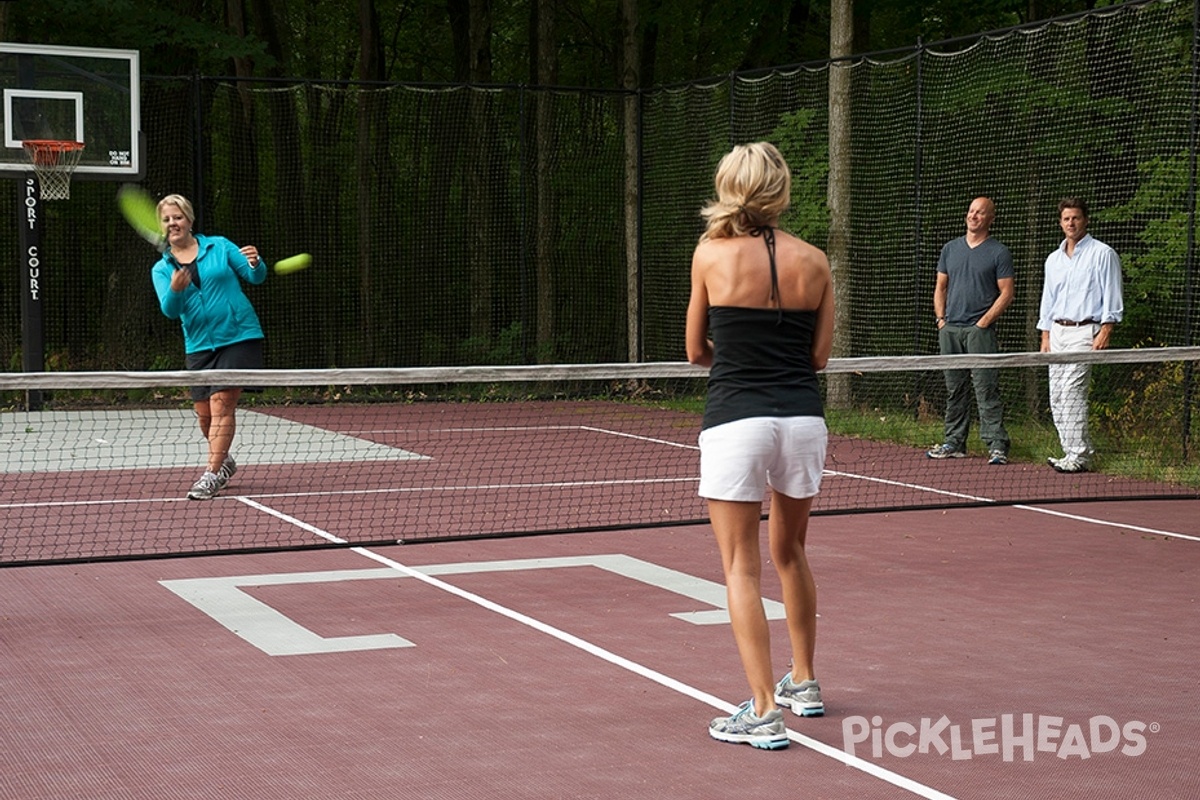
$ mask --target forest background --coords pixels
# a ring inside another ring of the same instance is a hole
[[[144,75],[227,75],[324,80],[525,84],[627,89],[688,81],[726,73],[818,61],[833,55],[876,52],[964,36],[1116,4],[1102,0],[999,0],[915,2],[904,0],[512,0],[27,0],[0,3],[0,41],[140,50]],[[831,54],[830,17],[838,10],[852,22],[852,40]]]
[[[996,235],[1014,251],[1018,298],[1000,325],[1003,350],[1033,351],[1042,261],[1060,239],[1054,204],[1067,193],[1091,200],[1096,235],[1119,249],[1125,270],[1128,311],[1116,347],[1188,346],[1197,340],[1195,238],[1196,2],[847,2],[624,0],[617,2],[434,2],[23,0],[0,3],[0,40],[139,51],[148,191],[185,193],[196,203],[202,230],[260,246],[270,260],[305,250],[317,258],[306,272],[248,289],[267,330],[268,366],[276,369],[681,361],[688,264],[716,162],[732,143],[767,138],[780,145],[795,173],[793,208],[782,224],[829,251],[839,293],[837,357],[936,354],[931,297],[938,251],[959,234],[970,198],[987,193],[999,202]],[[76,180],[70,201],[45,204],[46,370],[179,369],[184,361],[179,325],[159,313],[147,274],[154,257],[115,213],[113,184]],[[1099,396],[1120,422],[1154,408],[1190,435],[1191,369],[1164,368]],[[869,375],[829,381],[831,404],[899,405],[918,414],[942,406],[940,371],[896,382]],[[0,271],[0,364],[23,370],[17,258]],[[1006,373],[1005,394],[1037,418],[1045,417],[1044,368]],[[16,224],[0,226],[0,253],[17,253]],[[0,192],[0,218],[18,214],[18,194]]]

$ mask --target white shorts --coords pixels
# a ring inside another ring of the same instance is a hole
[[[790,497],[801,499],[815,496],[819,491],[826,455],[828,432],[823,417],[752,417],[704,429],[699,436],[701,459],[699,495],[707,499],[750,502],[761,501],[767,484],[774,490]]]

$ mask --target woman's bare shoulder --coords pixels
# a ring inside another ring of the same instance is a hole
[[[781,231],[777,239],[779,246],[786,249],[795,257],[813,266],[822,266],[828,267],[828,260],[824,251],[815,245],[793,234]]]

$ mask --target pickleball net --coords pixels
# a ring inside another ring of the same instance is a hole
[[[234,455],[239,469],[219,497],[205,502],[185,499],[208,453],[185,388],[195,372],[0,373],[0,564],[7,565],[401,543],[704,523],[708,512],[698,496],[698,438],[706,371],[681,363],[630,364],[398,369],[225,371],[208,373],[203,382],[255,386],[239,405]],[[826,474],[814,514],[1085,500],[1200,497],[1200,473],[1193,443],[1198,347],[1074,353],[833,360],[822,377],[831,436]],[[942,440],[945,368],[998,368],[1012,447],[1009,465],[990,465],[974,424],[967,458],[935,461],[924,453]],[[1045,457],[1061,454],[1046,400],[1047,363],[1082,359],[1092,365],[1091,428],[1097,452],[1092,471],[1067,475],[1048,468]],[[23,399],[26,391],[40,391],[42,406],[26,411]]]

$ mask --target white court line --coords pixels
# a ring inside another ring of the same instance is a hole
[[[263,493],[237,496],[224,495],[225,502],[236,497],[265,499],[299,497],[358,496],[385,494],[408,494],[430,492],[455,492],[553,488],[558,489],[586,488],[598,486],[648,485],[688,482],[697,483],[698,477],[667,478],[612,479],[607,480],[496,484],[441,485],[421,487],[393,487],[374,489],[354,489],[315,491]],[[154,498],[0,503],[0,509],[68,507],[80,506],[146,504],[189,502],[187,497],[172,496]],[[218,496],[215,501],[224,499]]]
[[[1066,513],[1032,505],[1014,504],[1010,508],[1055,516],[1096,525],[1126,529],[1134,531],[1200,542],[1200,536],[1144,527],[1122,522]],[[823,474],[878,483],[934,494],[938,494],[992,505],[997,508],[1005,507],[992,498],[936,489],[922,485],[828,470]],[[1105,502],[1105,498],[1089,498],[1071,502]],[[923,509],[915,508],[910,510],[918,511]]]
[[[1134,531],[1200,542],[1200,536],[1191,535],[1139,526],[1126,523],[1067,513],[1050,509],[1024,505],[1016,505],[1012,508],[1030,511],[1103,526],[1123,528]]]
[[[564,425],[514,426],[413,429],[350,430],[341,432],[347,435],[357,436],[404,433],[416,430],[422,434],[439,433],[515,432],[544,431],[584,431],[600,433],[620,438],[627,438],[643,442],[699,451],[699,445],[690,444],[581,424]]]
[[[923,485],[832,470],[823,470],[823,475],[841,477],[849,479],[876,483],[908,489],[931,494],[941,495],[985,503],[995,503],[996,501],[990,498],[928,487]]]
[[[335,544],[347,544],[347,541],[299,519],[276,510],[245,497],[237,496],[237,500],[266,514],[286,522]]]
[[[438,433],[512,432],[578,430],[581,426],[577,424],[561,425],[496,426],[426,428],[422,427],[410,428],[405,427],[397,428],[351,429],[338,431],[343,435],[358,437],[369,435],[417,433],[423,435]]]
[[[351,551],[420,581],[526,626],[679,693],[705,703],[725,713],[735,713],[737,706],[546,623],[424,573],[363,547],[350,547]],[[953,796],[944,793],[788,728],[788,738],[794,742],[874,777],[930,800],[954,800]],[[244,503],[334,543],[347,544],[345,540],[288,515],[248,499],[238,498]]]
[[[629,438],[639,441],[670,446],[678,448],[699,451],[699,445],[692,445],[651,437],[589,426],[583,425],[579,429],[595,432],[603,433],[614,437]]]

